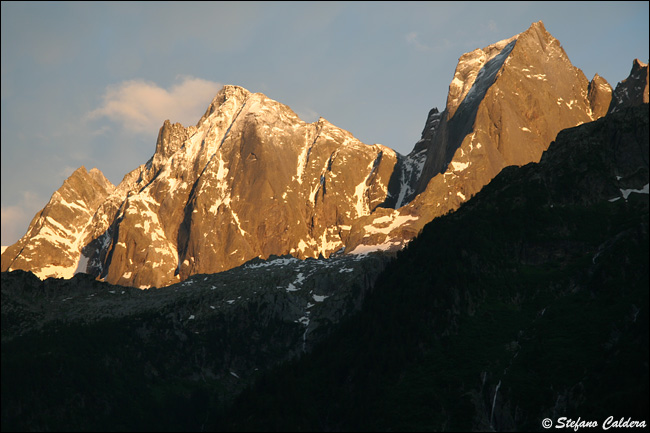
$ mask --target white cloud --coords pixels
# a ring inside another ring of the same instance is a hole
[[[201,116],[222,85],[216,82],[188,76],[182,76],[180,82],[167,89],[162,88],[155,83],[143,80],[132,80],[108,87],[103,97],[103,105],[87,115],[89,119],[107,118],[120,125],[129,132],[154,134],[166,119],[186,125],[195,124]]]
[[[458,44],[445,37],[427,38],[428,43],[426,44],[421,41],[421,36],[416,32],[414,31],[409,33],[405,36],[406,42],[418,51],[425,51],[439,53],[448,52]]]
[[[45,204],[44,200],[37,194],[30,191],[23,192],[22,198],[18,204],[8,206],[2,205],[0,216],[1,223],[0,227],[1,235],[1,244],[7,246],[11,245],[17,241],[25,234],[30,222],[34,216]]]
[[[407,43],[413,46],[418,50],[423,51],[425,51],[429,49],[429,47],[421,42],[417,33],[418,32],[411,32],[406,35],[406,39]]]

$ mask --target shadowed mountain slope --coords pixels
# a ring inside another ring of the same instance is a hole
[[[241,430],[313,430],[540,431],[544,417],[556,422],[559,417],[605,422],[607,418],[648,421],[648,287],[649,281],[648,202],[648,105],[624,109],[597,121],[562,131],[538,164],[507,168],[455,213],[433,220],[381,275],[363,310],[303,359],[274,370],[245,392],[223,416],[227,421],[218,428]]]

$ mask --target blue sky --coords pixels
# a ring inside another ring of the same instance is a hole
[[[306,122],[322,116],[368,144],[381,143],[406,155],[419,138],[428,111],[435,106],[442,110],[458,58],[464,53],[525,31],[532,22],[542,20],[550,33],[559,39],[573,64],[582,69],[589,80],[596,72],[614,85],[628,76],[634,58],[648,62],[648,2],[196,2],[124,2],[1,2],[2,35],[1,164],[2,246],[11,244],[24,234],[31,219],[78,166],[97,167],[116,185],[126,173],[151,158],[159,128],[165,119],[194,125],[222,84],[236,84],[290,106]]]

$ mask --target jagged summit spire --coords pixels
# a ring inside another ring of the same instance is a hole
[[[556,41],[546,30],[541,20],[531,24],[529,28],[525,31],[482,48],[478,48],[461,56],[455,71],[453,79],[449,87],[449,91],[447,101],[447,117],[452,118],[456,111],[473,86],[479,73],[484,66],[498,55],[507,47],[511,50],[513,47],[509,45],[521,37],[526,38],[535,38],[536,44],[544,49],[549,42]]]
[[[631,71],[628,77],[624,80],[618,83],[613,93],[611,103],[609,109],[609,113],[618,111],[624,107],[638,105],[649,102],[649,66],[638,59],[634,59]]]
[[[199,120],[196,125],[197,128],[204,122],[206,118],[219,109],[219,108],[227,99],[236,98],[242,104],[251,96],[251,92],[241,86],[233,85],[224,85],[218,92],[207,108],[203,116]]]
[[[533,31],[537,32],[540,32],[548,34],[548,33],[542,20],[539,20],[539,21],[531,23],[531,24],[528,29],[524,32],[521,33],[524,33]]]
[[[401,227],[404,232],[408,224],[414,233],[422,227],[422,223],[456,208],[473,195],[505,167],[509,165],[521,165],[537,161],[560,130],[595,119],[588,96],[589,81],[580,70],[572,65],[558,40],[548,33],[542,21],[533,23],[521,33],[461,56],[451,84],[447,107],[435,129],[423,143],[418,143],[418,149],[426,148],[426,158],[414,198],[406,207],[399,210],[401,215],[407,215],[417,208],[420,218]]]

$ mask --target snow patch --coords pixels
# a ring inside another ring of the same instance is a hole
[[[309,246],[302,238],[299,242],[297,250],[304,254],[305,251]]]
[[[322,295],[315,295],[316,294],[312,295],[312,297],[314,300],[314,301],[319,303],[324,301],[325,299],[329,297],[330,296]]]
[[[87,207],[78,204],[77,202],[82,202],[79,200],[75,200],[75,202],[71,203],[66,201],[66,200],[61,197],[59,201],[60,204],[67,207],[72,209],[76,209],[80,210],[85,213],[90,213],[90,212]]]
[[[622,194],[624,199],[627,200],[629,195],[632,193],[648,194],[650,193],[649,186],[650,184],[646,184],[642,189],[620,189],[621,194]]]
[[[363,181],[358,184],[355,188],[355,192],[354,196],[356,199],[355,208],[358,217],[369,214],[370,212],[368,204],[365,199],[364,195],[368,187],[368,181],[375,170],[379,158],[380,152],[375,159],[371,161],[367,167],[369,171],[368,174]]]
[[[274,266],[284,266],[294,264],[301,261],[299,259],[291,257],[292,258],[280,258],[273,260],[269,260],[261,263],[251,264],[246,265],[247,268],[252,269],[262,268]]]
[[[372,222],[372,224],[364,226],[364,229],[367,234],[388,234],[403,224],[409,221],[417,220],[419,218],[417,216],[407,215],[398,215],[397,213],[393,213],[393,214],[386,216],[378,218]],[[376,227],[377,224],[389,224],[385,227]]]
[[[354,248],[349,254],[356,255],[362,255],[378,251],[387,251],[400,246],[403,244],[399,241],[387,241],[381,244],[367,245],[361,244]]]
[[[35,271],[31,271],[42,280],[50,277],[59,278],[63,278],[67,279],[72,278],[73,274],[75,268],[70,267],[51,265],[42,267],[40,270]]]
[[[457,172],[465,170],[470,164],[470,162],[465,163],[453,161],[451,163],[453,170]],[[477,147],[478,149],[478,144]]]
[[[527,73],[526,77],[529,78],[535,78],[539,80],[546,81],[547,81],[546,76],[545,74],[538,74],[528,75]]]
[[[297,165],[297,170],[296,174],[293,178],[300,184],[302,184],[302,179],[305,169],[307,165],[312,146],[308,145],[303,148],[298,158]]]
[[[318,250],[320,254],[321,254],[325,257],[329,256],[329,253],[339,250],[343,245],[343,244],[338,236],[337,229],[336,227],[330,227],[323,231],[321,238],[321,243]],[[328,236],[330,237],[334,237],[334,241],[328,240]]]
[[[567,103],[564,104],[570,109],[573,109],[573,105],[578,103],[578,101],[576,100],[572,100]]]

